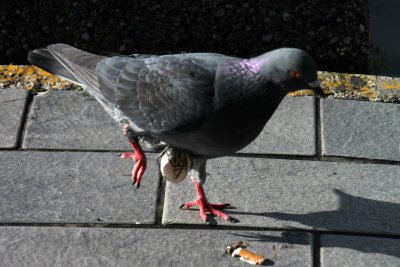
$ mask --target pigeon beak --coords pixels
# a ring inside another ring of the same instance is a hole
[[[326,95],[323,91],[323,89],[322,89],[319,81],[317,80],[314,81],[309,83],[308,82],[308,86],[310,86],[314,92],[320,96],[320,97],[325,98],[326,96]]]

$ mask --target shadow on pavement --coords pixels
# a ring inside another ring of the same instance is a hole
[[[321,229],[329,231],[363,232],[368,233],[389,234],[394,232],[398,235],[400,227],[400,204],[353,196],[335,188],[334,193],[339,197],[340,203],[339,208],[336,210],[317,212],[305,214],[297,214],[274,212],[257,213],[234,211],[228,212],[231,214],[238,214],[259,216],[263,216],[285,221],[293,221],[309,226],[314,229]],[[324,247],[339,247],[352,249],[367,253],[378,253],[393,256],[400,258],[400,254],[398,250],[398,246],[391,248],[382,244],[381,242],[371,242],[369,245],[350,238],[337,238],[327,241]],[[258,240],[262,240],[278,242],[291,242],[287,236],[278,237],[269,237],[258,235],[254,236]],[[293,238],[292,243],[297,244],[303,244],[307,240]],[[285,233],[290,236],[291,233]],[[392,241],[398,241],[396,238]],[[356,231],[351,229],[358,229]]]

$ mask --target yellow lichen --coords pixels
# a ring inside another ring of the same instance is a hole
[[[377,97],[377,92],[372,88],[368,86],[365,86],[359,89],[359,94],[365,96],[369,98],[367,99],[374,101]]]
[[[387,90],[400,90],[400,81],[395,81],[397,82],[387,82],[382,85],[382,89]]]
[[[301,90],[288,93],[289,96],[295,96],[293,97],[304,96],[313,96],[315,95],[314,91],[309,89],[304,89],[306,90]],[[333,93],[333,92],[327,89],[325,89],[322,91],[326,94],[324,95],[332,95]]]
[[[0,71],[0,88],[4,88],[11,85],[15,85],[34,92],[37,92],[49,90],[59,90],[75,88],[70,82],[63,80],[58,77],[47,72],[37,67],[33,66],[22,66],[10,65],[5,67],[1,66]]]

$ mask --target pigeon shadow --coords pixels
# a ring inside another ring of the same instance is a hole
[[[337,210],[325,211],[302,214],[298,214],[275,212],[260,212],[262,213],[251,212],[229,211],[230,214],[262,216],[276,219],[284,221],[291,221],[300,223],[309,226],[313,229],[321,229],[329,231],[357,232],[362,233],[394,234],[398,235],[400,227],[400,204],[353,196],[337,189],[333,190],[339,199],[339,207]],[[351,249],[366,253],[377,253],[384,254],[400,258],[399,246],[398,245],[399,239],[394,238],[390,238],[381,239],[378,243],[375,238],[366,239],[372,241],[367,245],[360,241],[349,235],[342,235],[343,238],[332,238],[321,244],[325,247],[339,247]],[[263,239],[275,241],[275,237],[259,237]],[[278,238],[275,242],[287,242],[285,238]],[[302,241],[293,241],[297,243]]]

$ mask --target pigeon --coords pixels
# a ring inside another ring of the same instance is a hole
[[[99,102],[112,117],[123,125],[123,131],[134,153],[121,153],[121,158],[132,158],[134,162],[132,177],[133,185],[139,186],[147,165],[146,157],[139,143],[139,138],[146,138],[166,144],[168,151],[168,162],[183,163],[171,165],[179,166],[184,176],[189,172],[197,194],[196,199],[182,205],[180,209],[189,209],[194,206],[198,206],[201,219],[206,223],[211,223],[208,214],[233,222],[236,220],[221,210],[232,206],[225,203],[209,203],[203,188],[206,178],[206,162],[210,159],[233,154],[246,146],[256,138],[288,92],[309,88],[321,97],[325,96],[317,79],[317,67],[312,57],[303,50],[295,48],[280,48],[252,58],[239,58],[216,53],[188,53],[164,55],[143,55],[137,54],[129,56],[116,55],[112,56],[98,55],[64,44],[55,44],[29,52],[28,59],[32,64],[68,80],[80,85]]]

